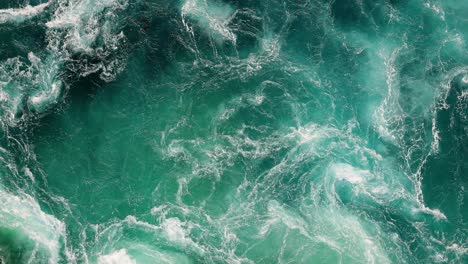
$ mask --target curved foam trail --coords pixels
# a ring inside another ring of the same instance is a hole
[[[44,12],[45,9],[49,6],[51,2],[47,2],[47,3],[40,4],[36,6],[34,6],[28,5],[22,8],[2,9],[0,9],[0,24],[11,23],[19,24],[20,23],[24,22],[33,18],[39,15]]]
[[[204,29],[206,33],[214,36],[216,41],[229,40],[234,43],[236,42],[236,35],[232,31],[227,25],[235,13],[235,11],[232,7],[227,4],[218,4],[210,3],[206,0],[186,0],[181,9],[182,17],[188,16],[188,17],[192,18]]]
[[[59,81],[54,81],[56,82],[52,83],[51,88],[48,89],[44,91],[41,91],[37,94],[30,97],[29,96],[28,104],[34,111],[38,112],[42,112],[49,107],[57,102],[61,93],[62,87],[62,83]]]
[[[61,71],[62,64],[60,61],[60,57],[54,56],[47,57],[44,63],[37,57],[33,54],[29,52],[28,57],[31,63],[34,67],[38,69],[38,83],[36,83],[37,90],[35,90],[29,95],[27,103],[29,109],[37,113],[41,113],[57,103],[64,87],[62,81],[58,77]]]
[[[292,230],[297,230],[302,235],[308,238],[311,242],[327,246],[332,254],[343,254],[342,258],[346,261],[355,260],[365,260],[366,263],[391,263],[386,254],[384,248],[380,243],[379,239],[368,234],[359,219],[337,208],[318,208],[314,213],[317,215],[309,216],[306,220],[298,215],[288,211],[275,201],[268,202],[268,213],[271,218],[263,228],[263,233],[273,225],[283,224]],[[360,250],[354,250],[350,248],[358,249]]]
[[[38,203],[31,197],[25,194],[21,197],[10,194],[0,188],[0,202],[2,205],[0,208],[0,230],[3,229],[24,234],[26,238],[32,240],[35,244],[34,248],[30,249],[28,258],[37,259],[46,258],[47,262],[52,263],[58,263],[62,240],[65,238],[65,224],[53,216],[45,213],[41,209]],[[27,255],[28,251],[23,253]],[[27,243],[27,241],[22,242]]]

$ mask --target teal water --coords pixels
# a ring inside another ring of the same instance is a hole
[[[468,209],[465,202],[468,179],[468,2],[459,0],[312,0],[241,0],[4,0],[0,2],[0,234],[0,264],[11,263],[371,263],[468,263]]]

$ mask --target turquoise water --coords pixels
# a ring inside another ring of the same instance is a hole
[[[394,0],[272,0],[258,1],[242,0],[2,0],[0,8],[0,264],[11,263],[361,263],[468,263],[468,209],[465,202],[468,179],[468,1]]]

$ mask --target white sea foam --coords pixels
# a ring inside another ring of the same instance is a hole
[[[51,105],[56,103],[59,98],[60,94],[62,90],[62,82],[60,81],[55,81],[55,82],[51,84],[51,87],[39,92],[39,93],[30,97],[28,101],[28,105],[33,109],[37,111],[41,112],[47,107]]]
[[[466,84],[468,84],[468,74],[465,74],[462,79],[462,82]]]
[[[337,135],[338,130],[330,127],[325,126],[321,126],[311,123],[304,126],[301,126],[297,128],[292,128],[292,132],[286,135],[287,138],[295,138],[298,140],[298,144],[312,143],[328,137],[335,136]]]
[[[33,174],[29,168],[28,167],[24,167],[23,172],[24,170],[25,175],[26,175],[30,178],[32,182],[35,182],[35,178]]]
[[[46,23],[46,26],[50,29],[64,29],[68,31],[65,39],[63,40],[67,48],[71,48],[76,52],[92,53],[94,51],[91,44],[95,43],[97,37],[101,35],[108,40],[118,37],[119,36],[111,36],[113,27],[105,23],[100,25],[100,13],[108,9],[122,9],[126,7],[127,1],[111,0],[102,1],[84,0],[69,5],[69,6],[62,5],[61,7],[52,20]]]
[[[126,249],[119,249],[121,250],[114,251],[109,254],[101,256],[98,257],[98,259],[97,263],[100,264],[136,264],[137,262],[131,258],[128,254]]]
[[[401,108],[399,101],[400,94],[399,90],[398,73],[395,64],[400,52],[407,47],[405,43],[403,46],[392,51],[389,55],[383,50],[380,55],[384,59],[384,63],[386,68],[386,74],[387,94],[379,106],[375,110],[373,114],[373,120],[375,128],[382,138],[388,140],[394,144],[400,145],[401,131],[403,128],[402,123],[404,112]]]
[[[185,245],[189,243],[189,240],[187,239],[185,230],[183,226],[184,224],[177,218],[168,218],[163,222],[162,227],[165,232],[166,235],[169,240],[180,243]]]
[[[57,263],[59,259],[59,252],[62,246],[60,241],[65,238],[65,225],[53,216],[47,214],[42,211],[38,203],[31,197],[25,194],[20,197],[8,193],[0,189],[0,204],[2,205],[0,208],[0,225],[1,227],[25,234],[30,239],[36,243],[36,247],[41,250],[45,250],[49,258],[49,263]]]
[[[309,239],[312,244],[323,244],[344,258],[349,257],[356,259],[364,260],[368,263],[391,263],[382,247],[378,237],[372,237],[367,233],[362,224],[356,217],[348,215],[345,211],[338,208],[328,207],[330,208],[316,208],[313,212],[307,211],[300,212],[308,218],[306,219],[283,207],[276,201],[270,201],[268,204],[268,211],[270,218],[261,229],[260,234],[264,235],[274,227],[283,224],[289,229],[298,230],[300,234]]]
[[[341,163],[337,163],[332,165],[331,169],[336,176],[337,180],[345,180],[351,183],[355,183],[357,184],[365,182],[367,179],[371,177],[371,173],[367,170],[363,170],[357,169],[352,166],[348,164]]]
[[[209,2],[206,0],[186,0],[181,9],[182,16],[183,18],[187,16],[197,21],[199,25],[209,34],[214,34],[215,39],[219,39],[219,37],[224,40],[229,40],[235,43],[236,41],[236,36],[231,30],[228,26],[228,24],[232,18],[235,12],[233,8],[226,4],[221,5]]]
[[[36,16],[40,14],[49,6],[50,2],[40,4],[36,6],[26,5],[26,6],[22,8],[0,9],[0,24],[9,23],[21,23],[35,17]]]
[[[427,207],[423,204],[422,203],[420,208],[413,208],[412,212],[415,213],[423,212],[424,213],[431,215],[437,220],[447,220],[447,218],[440,210],[436,209],[432,209]]]
[[[47,52],[40,54],[28,53],[29,64],[19,57],[6,59],[0,66],[0,99],[3,118],[10,125],[14,125],[26,115],[26,107],[36,113],[41,113],[57,103],[67,86],[60,79],[63,69],[64,62],[70,59],[73,54],[82,53],[93,55],[99,54],[101,59],[117,51],[126,36],[114,29],[118,26],[117,18],[113,14],[119,9],[126,8],[127,0],[116,0],[96,1],[92,0],[74,1],[66,1],[58,0],[54,2],[55,11],[52,15],[50,21],[46,23],[47,29]],[[100,62],[83,66],[76,71],[77,75],[85,76],[90,73],[99,72],[102,80],[111,81],[122,69],[125,57],[116,57],[109,60],[102,59]],[[34,7],[30,6],[16,9],[0,9],[0,23],[11,22],[21,22],[38,15],[51,5],[52,1]],[[103,41],[98,45],[94,45],[98,39]]]

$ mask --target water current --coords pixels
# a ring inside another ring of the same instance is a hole
[[[62,0],[0,0],[0,263],[77,263],[116,264],[159,263],[468,263],[468,208],[466,203],[468,175],[468,0]]]

